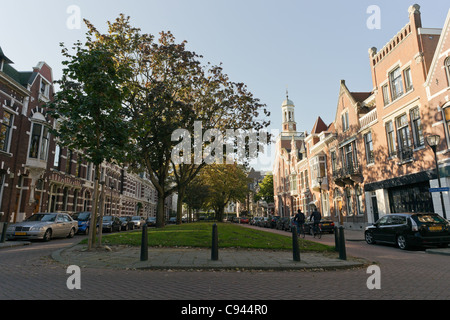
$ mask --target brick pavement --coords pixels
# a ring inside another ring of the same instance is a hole
[[[368,290],[366,283],[369,276],[365,268],[361,268],[320,271],[316,269],[312,271],[299,270],[293,271],[199,271],[194,269],[186,271],[174,270],[123,270],[87,267],[81,269],[81,290],[69,290],[66,285],[67,278],[66,265],[53,260],[50,254],[67,245],[57,240],[44,245],[38,244],[16,248],[0,249],[0,299],[68,299],[91,300],[197,300],[210,301],[231,300],[236,301],[259,300],[287,300],[330,299],[336,300],[411,299],[436,299],[445,300],[450,298],[450,277],[449,256],[430,254],[423,250],[402,251],[392,246],[385,245],[369,246],[364,241],[348,240],[347,245],[347,255],[358,256],[377,263],[381,270],[381,289]],[[333,241],[332,236],[325,236],[321,241]]]

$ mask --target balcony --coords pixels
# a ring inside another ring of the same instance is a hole
[[[336,184],[342,187],[344,187],[347,185],[352,185],[355,183],[360,183],[363,181],[363,177],[362,173],[361,168],[358,164],[349,164],[351,165],[346,165],[340,168],[336,168],[333,172],[333,179],[335,183]]]
[[[328,189],[328,179],[327,177],[323,177],[322,180],[321,185],[316,177],[316,179],[313,178],[311,181],[311,188],[315,191],[320,191],[320,189],[324,190]]]

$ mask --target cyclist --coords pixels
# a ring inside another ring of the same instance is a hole
[[[297,228],[297,233],[300,234],[300,228],[303,228],[303,224],[305,223],[305,216],[301,211],[299,208],[298,211],[293,220]]]
[[[314,206],[313,211],[310,217],[310,221],[313,221],[313,232],[315,233],[319,231],[319,224],[321,219],[321,215],[319,211],[318,212],[317,207]]]

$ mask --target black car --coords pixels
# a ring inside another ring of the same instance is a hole
[[[334,221],[333,221],[329,219],[321,219],[319,224],[320,230],[321,228],[322,233],[334,233],[334,225],[335,227]],[[313,222],[308,220],[306,220],[304,225],[305,229],[305,233],[311,233],[312,228],[313,226]]]
[[[281,230],[287,231],[291,231],[291,226],[292,222],[290,217],[282,217],[278,219],[276,223],[276,229]]]
[[[134,225],[135,225],[131,218],[133,218],[130,216],[121,216],[119,218],[122,224],[121,226],[121,230],[125,231],[132,230],[134,229]]]
[[[414,246],[425,246],[430,245],[443,247],[447,247],[450,242],[450,223],[435,213],[396,213],[386,215],[381,218],[372,225],[365,228],[365,239],[368,244],[373,244],[379,242],[397,244],[400,249],[404,250]]]
[[[272,228],[276,228],[277,222],[280,218],[280,216],[273,216],[269,218],[269,227]]]
[[[103,216],[103,220],[102,230],[105,231],[109,232],[120,231],[122,227],[122,221],[117,216],[113,216],[109,215],[110,216]]]
[[[146,223],[148,227],[152,226],[156,226],[156,217],[149,217],[146,219]]]

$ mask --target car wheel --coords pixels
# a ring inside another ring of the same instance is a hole
[[[409,248],[408,242],[407,241],[404,235],[398,235],[397,238],[397,243],[398,247],[402,250],[405,250]]]
[[[370,232],[366,232],[365,235],[365,239],[368,245],[369,244],[375,244],[374,237],[373,239],[373,234]]]
[[[52,231],[51,229],[47,229],[44,234],[43,239],[43,241],[47,242],[50,241],[52,235]]]
[[[75,234],[75,230],[76,229],[72,228],[69,233],[68,236],[68,238],[73,238]]]

